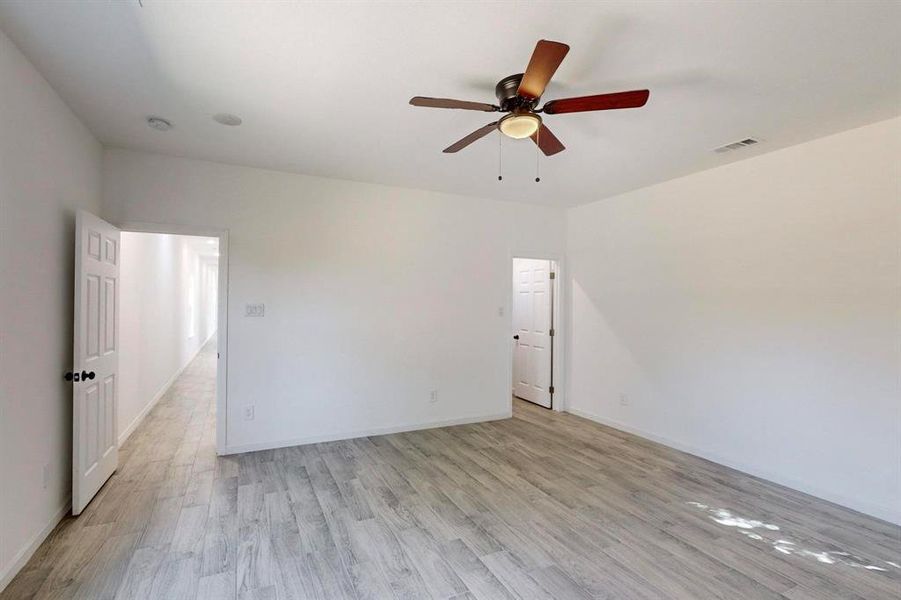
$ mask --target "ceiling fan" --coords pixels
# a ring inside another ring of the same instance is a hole
[[[543,122],[539,112],[547,115],[580,112],[644,107],[649,97],[648,89],[552,100],[537,108],[538,103],[547,85],[569,50],[569,46],[560,42],[541,40],[537,43],[525,73],[508,76],[497,83],[495,91],[499,105],[450,99],[416,96],[409,101],[414,106],[509,113],[497,121],[485,125],[444,149],[444,153],[455,153],[497,129],[503,134],[514,139],[531,138],[545,155],[550,156],[560,152],[566,148]]]

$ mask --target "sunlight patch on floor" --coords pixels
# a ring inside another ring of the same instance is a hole
[[[730,511],[722,508],[714,508],[702,503],[690,501],[687,504],[707,513],[709,519],[723,526],[734,528],[742,535],[750,539],[768,544],[776,551],[782,554],[798,556],[815,560],[823,564],[841,564],[854,568],[859,568],[875,571],[889,571],[886,568],[873,564],[868,560],[844,551],[819,551],[802,547],[783,534],[777,535],[771,532],[781,531],[780,526],[736,515]],[[900,564],[890,561],[879,561],[891,567],[901,570]]]

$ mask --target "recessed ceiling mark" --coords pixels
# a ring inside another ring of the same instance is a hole
[[[166,132],[164,131],[169,131],[173,127],[172,123],[167,120],[160,117],[152,116],[146,118],[148,126],[156,130]]]
[[[242,124],[242,119],[234,114],[226,113],[219,113],[213,116],[213,118],[218,123],[228,126],[237,126]]]

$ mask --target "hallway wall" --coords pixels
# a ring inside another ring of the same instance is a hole
[[[118,418],[119,441],[123,442],[216,330],[217,258],[200,256],[209,238],[151,233],[122,232],[121,292],[120,303],[120,394]]]
[[[0,31],[0,181],[0,314],[0,520],[0,590],[68,509],[71,489],[72,385],[61,376],[72,368],[73,262],[75,212],[81,208],[98,214],[101,200],[101,146],[12,42]]]

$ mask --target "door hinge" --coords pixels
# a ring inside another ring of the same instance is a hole
[[[555,390],[554,386],[552,385],[553,386],[549,386],[549,392],[550,394],[554,394]]]
[[[549,331],[549,335],[553,337],[554,335],[555,337],[555,329],[553,328],[552,327]]]
[[[554,278],[555,280],[555,272],[550,272],[549,274],[549,278],[553,280]]]

